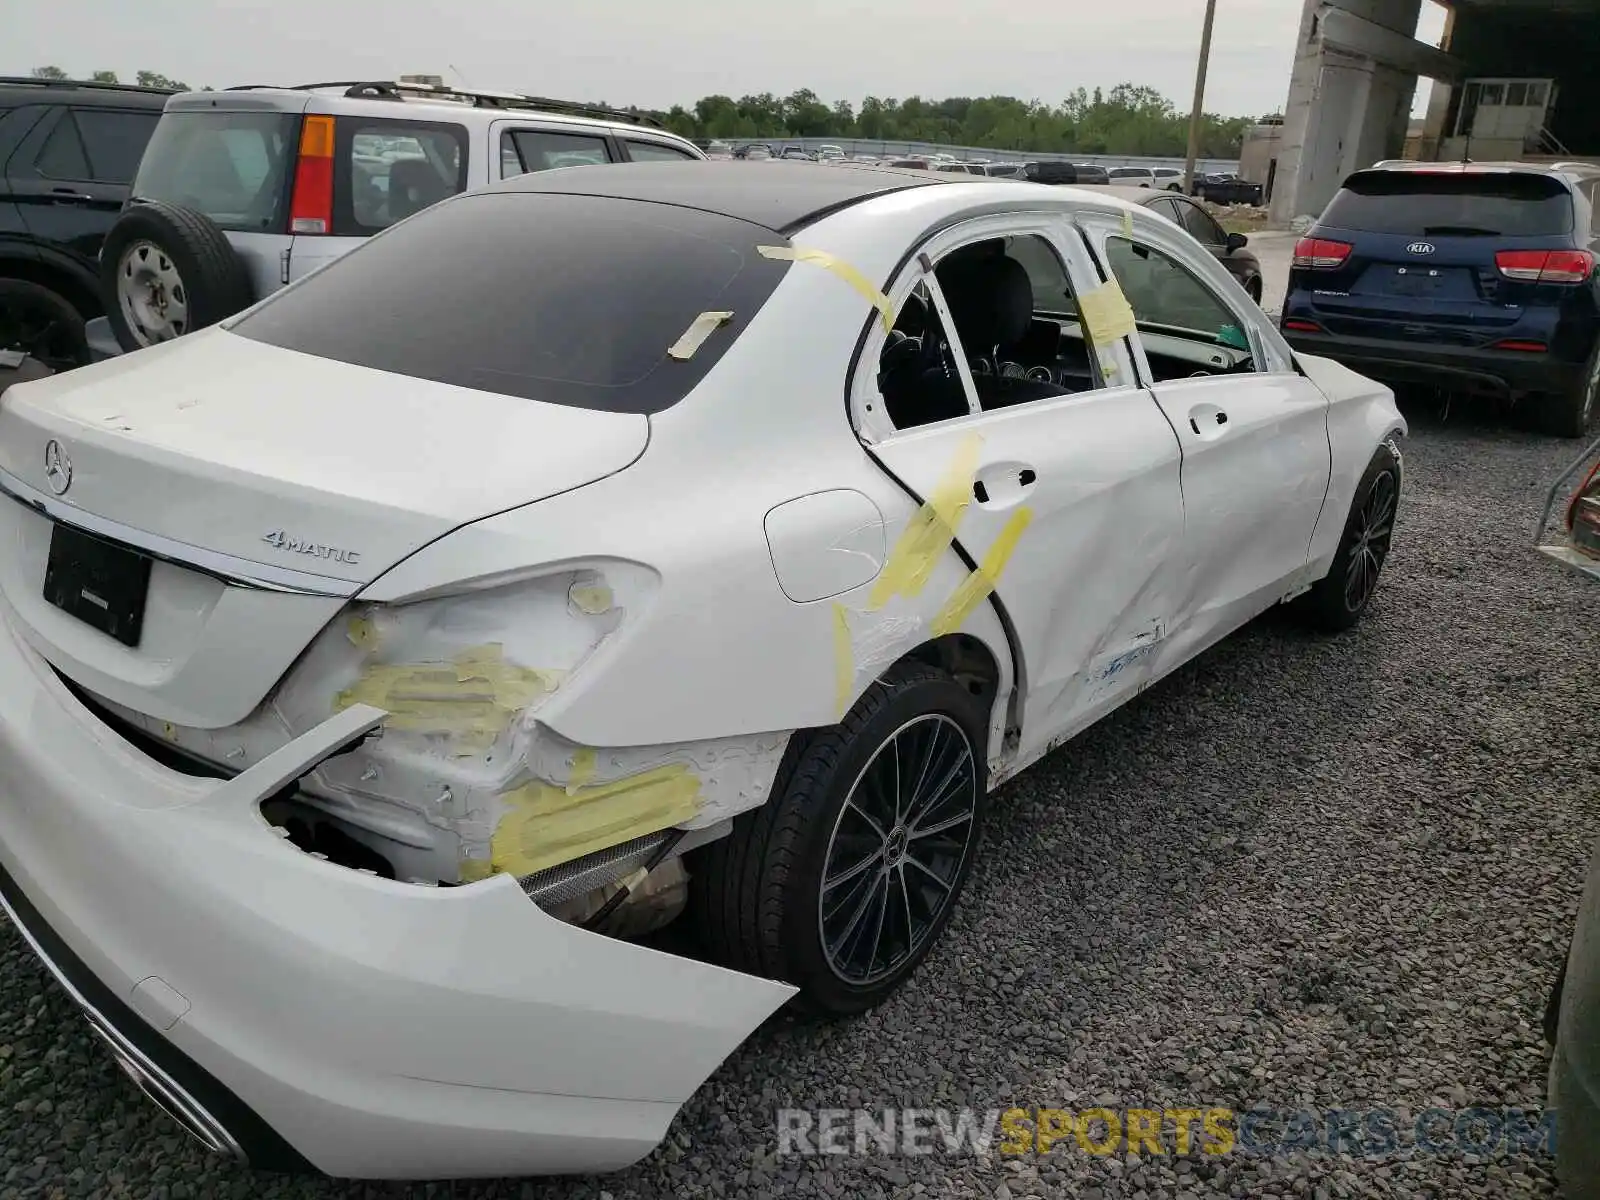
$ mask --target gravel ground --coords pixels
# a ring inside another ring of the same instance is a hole
[[[1042,1157],[776,1158],[775,1110],[786,1107],[1230,1106],[1322,1107],[1542,1106],[1545,1057],[1537,1031],[1546,986],[1561,956],[1600,809],[1600,718],[1591,701],[1597,591],[1532,555],[1524,543],[1543,488],[1573,448],[1513,432],[1458,403],[1447,422],[1414,404],[1405,498],[1394,556],[1374,611],[1350,636],[1318,641],[1270,614],[998,792],[985,854],[947,939],[894,1001],[865,1019],[827,1029],[776,1022],[747,1042],[685,1108],[663,1148],[632,1171],[604,1179],[387,1187],[257,1176],[202,1154],[122,1080],[72,1009],[7,929],[0,939],[0,1193],[7,1196],[300,1197],[369,1196],[632,1197],[724,1195],[1197,1197],[1554,1196],[1548,1160],[1530,1157],[1483,1162],[1457,1155],[1409,1158],[1090,1157],[1069,1143]]]

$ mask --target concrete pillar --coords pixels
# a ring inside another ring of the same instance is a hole
[[[1286,222],[1303,215],[1317,216],[1348,173],[1384,157],[1398,157],[1404,149],[1406,128],[1419,65],[1431,65],[1426,55],[1438,53],[1413,41],[1423,0],[1305,0],[1287,104],[1277,186],[1271,203],[1273,219]]]

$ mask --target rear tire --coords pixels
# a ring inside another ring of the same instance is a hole
[[[126,210],[108,233],[101,252],[101,281],[109,322],[119,345],[130,351],[165,342],[237,314],[253,302],[252,287],[244,265],[219,227],[202,213],[186,207],[143,200]]]
[[[1531,426],[1537,431],[1553,436],[1572,439],[1585,437],[1600,406],[1600,338],[1579,381],[1564,392],[1548,393],[1530,397],[1526,401]]]
[[[1389,553],[1401,484],[1400,459],[1387,440],[1377,449],[1357,488],[1334,559],[1327,574],[1307,593],[1293,602],[1296,612],[1312,627],[1327,632],[1339,632],[1355,626],[1370,604]]]
[[[90,360],[83,316],[69,300],[49,287],[27,280],[4,278],[0,280],[0,350],[18,350],[57,373],[85,364]]]
[[[921,663],[901,663],[865,693],[838,726],[794,736],[766,805],[735,818],[733,833],[702,849],[691,866],[692,906],[711,955],[731,968],[788,982],[800,988],[795,1007],[813,1015],[843,1016],[862,1012],[882,1002],[909,976],[943,933],[975,857],[987,798],[986,715],[977,699],[950,675]]]

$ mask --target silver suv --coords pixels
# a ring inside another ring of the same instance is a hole
[[[100,254],[101,290],[107,316],[88,323],[91,356],[98,359],[163,342],[233,315],[405,217],[453,194],[523,173],[572,165],[706,158],[692,142],[646,123],[638,115],[514,93],[460,90],[434,82],[319,83],[297,87],[244,86],[223,91],[178,94],[169,99],[140,163],[125,210],[106,238]]]

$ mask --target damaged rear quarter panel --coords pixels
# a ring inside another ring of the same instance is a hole
[[[650,449],[628,471],[470,525],[422,549],[369,586],[359,599],[374,612],[405,613],[418,598],[481,585],[488,596],[527,573],[588,572],[496,623],[465,619],[470,600],[427,600],[449,618],[427,630],[427,652],[399,648],[373,625],[335,623],[251,726],[252,735],[278,741],[337,701],[370,703],[392,712],[381,741],[324,764],[311,783],[319,805],[401,849],[397,874],[431,878],[529,872],[663,827],[709,825],[765,801],[792,730],[830,725],[885,668],[923,641],[956,628],[984,642],[1001,665],[1001,696],[1011,688],[1011,656],[984,584],[940,536],[898,567],[919,586],[880,588],[882,574],[839,596],[798,604],[779,585],[763,521],[772,509],[827,488],[859,491],[882,513],[888,545],[904,542],[924,511],[861,450],[841,404],[851,353],[871,306],[826,270],[793,271],[706,380],[680,404],[651,418]],[[1002,745],[1004,705],[997,705],[990,752]],[[807,353],[796,353],[796,330],[805,330]],[[238,751],[212,740],[212,753]]]

